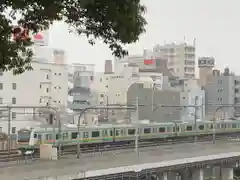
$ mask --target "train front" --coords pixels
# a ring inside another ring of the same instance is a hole
[[[18,131],[17,139],[18,145],[18,149],[21,150],[22,154],[23,153],[28,150],[33,149],[33,147],[30,142],[31,142],[31,137],[32,131],[28,129],[22,129]]]

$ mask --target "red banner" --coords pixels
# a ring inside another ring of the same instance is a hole
[[[154,64],[154,60],[152,59],[148,59],[144,60],[144,62],[145,65],[150,65]]]

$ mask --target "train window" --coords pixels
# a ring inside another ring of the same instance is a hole
[[[77,132],[73,132],[71,135],[72,140],[73,139],[77,139],[78,133]]]
[[[193,130],[192,126],[187,126],[186,129],[186,131],[192,131]]]
[[[209,128],[212,129],[213,129],[213,124],[209,124]]]
[[[148,134],[151,133],[151,128],[144,128],[144,134]]]
[[[120,130],[115,130],[115,136],[119,136],[120,134]]]
[[[34,138],[37,138],[37,134],[34,134]]]
[[[199,125],[199,130],[204,130],[204,125]]]
[[[94,138],[95,137],[99,137],[100,136],[100,132],[98,131],[92,131],[92,137]]]
[[[63,140],[68,139],[68,133],[64,133],[62,134]]]
[[[217,124],[217,129],[220,129],[221,128],[221,124]]]
[[[232,128],[237,128],[237,125],[236,124],[232,124]]]
[[[165,131],[165,127],[160,127],[159,130],[160,133],[164,133]]]
[[[88,137],[88,132],[83,132],[83,138],[88,138],[89,136]]]
[[[128,129],[128,135],[135,135],[135,129]]]
[[[113,136],[113,130],[110,130],[110,136]]]
[[[56,140],[58,140],[60,136],[58,135],[60,134],[56,134]]]

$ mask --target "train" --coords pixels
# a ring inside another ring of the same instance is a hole
[[[22,129],[17,132],[17,138],[18,146],[20,150],[33,149],[37,149],[42,144],[49,144],[56,145],[61,144],[61,146],[69,146],[76,145],[79,141],[80,147],[95,146],[101,146],[117,144],[127,144],[134,143],[137,135],[139,141],[170,140],[176,140],[180,138],[185,138],[199,136],[211,136],[214,132],[216,135],[223,134],[221,135],[240,133],[240,120],[223,120],[219,121],[207,121],[187,122],[180,121],[160,123],[150,123],[142,124],[138,123],[126,124],[103,124],[99,125],[79,126],[80,133],[78,136],[78,127],[75,125],[65,125],[60,128],[52,126],[47,125],[43,126],[39,126],[31,129]]]

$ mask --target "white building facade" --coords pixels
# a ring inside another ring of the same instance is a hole
[[[167,59],[168,61],[168,68],[181,79],[194,79],[195,77],[196,70],[195,63],[195,43],[192,45],[185,43],[178,44],[172,43],[170,44],[160,45],[156,45],[153,49],[153,55],[156,56],[160,56]]]
[[[12,72],[8,72],[0,73],[0,104],[5,105],[30,106],[46,106],[67,107],[68,97],[68,70],[67,65],[61,64],[56,64],[37,62],[32,61],[33,71],[27,71],[23,74],[14,76]],[[24,119],[23,114],[31,113],[34,111],[31,109],[12,109],[12,119]]]

